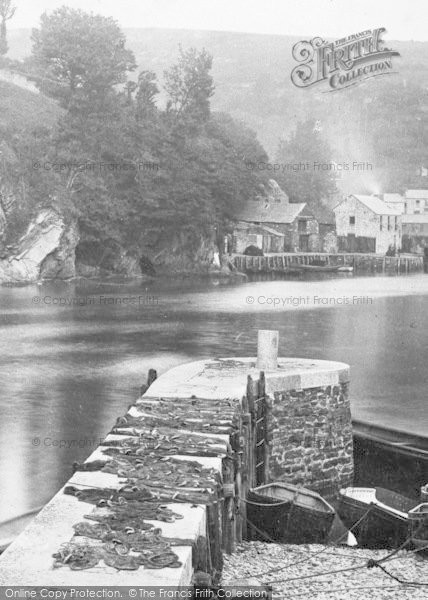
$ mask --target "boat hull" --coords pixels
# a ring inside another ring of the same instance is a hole
[[[261,486],[250,491],[248,495],[247,514],[249,522],[249,533],[251,540],[272,541],[291,544],[322,543],[327,540],[335,515],[335,510],[316,494],[302,488],[301,494],[310,493],[312,498],[318,497],[324,506],[322,510],[305,506],[299,503],[299,493],[287,502],[280,498],[269,497],[264,494],[262,488],[268,486]]]
[[[341,492],[339,505],[337,509],[339,516],[347,528],[351,530],[360,545],[369,548],[394,548],[400,546],[409,536],[409,521],[407,513],[412,501],[398,494],[377,488],[377,492],[381,492],[384,503],[390,498],[391,506],[380,506],[375,503],[366,503],[354,497],[347,496]],[[395,514],[399,511],[403,511],[403,514]],[[354,525],[359,521],[361,521],[358,525]]]

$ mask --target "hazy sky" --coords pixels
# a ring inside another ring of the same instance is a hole
[[[218,30],[311,36],[340,37],[377,27],[387,27],[387,39],[428,41],[428,0],[422,0],[340,0],[132,0],[14,0],[18,10],[9,26],[13,28],[37,26],[40,14],[65,4],[72,7],[84,9],[111,16],[118,20],[122,27],[153,27]]]

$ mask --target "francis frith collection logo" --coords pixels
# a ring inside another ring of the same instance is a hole
[[[300,41],[293,46],[292,53],[293,57],[299,64],[292,70],[291,77],[292,83],[298,87],[308,87],[316,84],[327,83],[327,91],[334,91],[348,87],[371,77],[393,73],[392,57],[401,56],[398,52],[385,47],[381,36],[386,31],[384,27],[357,33],[332,42],[327,42],[320,37],[316,37],[309,41]]]

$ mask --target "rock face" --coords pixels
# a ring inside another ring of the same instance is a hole
[[[165,244],[162,250],[153,256],[150,248],[143,248],[151,259],[157,271],[161,272],[176,273],[204,274],[217,273],[221,271],[220,261],[218,248],[214,240],[207,239],[201,236],[196,240],[194,239],[190,240],[184,235],[178,235],[176,238]]]
[[[141,259],[137,252],[133,252],[125,249],[116,241],[112,239],[107,239],[102,241],[81,241],[76,248],[76,271],[79,276],[86,277],[100,277],[112,274],[130,277],[136,277],[141,276],[142,272],[140,263]]]
[[[52,209],[47,209],[40,212],[38,216],[31,222],[25,234],[18,243],[18,247],[14,254],[0,261],[0,283],[29,283],[44,279],[52,279],[56,278],[67,279],[75,276],[75,249],[78,242],[78,235],[76,226],[66,224],[60,215]]]

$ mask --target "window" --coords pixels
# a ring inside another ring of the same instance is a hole
[[[398,229],[398,218],[399,217],[395,216],[395,231],[399,230]]]
[[[351,225],[355,225],[355,216],[350,216],[349,219],[349,224]]]
[[[307,230],[307,222],[304,220],[299,220],[298,223],[298,232],[306,232]]]
[[[380,219],[380,231],[384,230],[383,229],[383,218],[381,214]]]
[[[389,215],[388,217],[388,231],[392,230],[391,229],[391,220]]]

